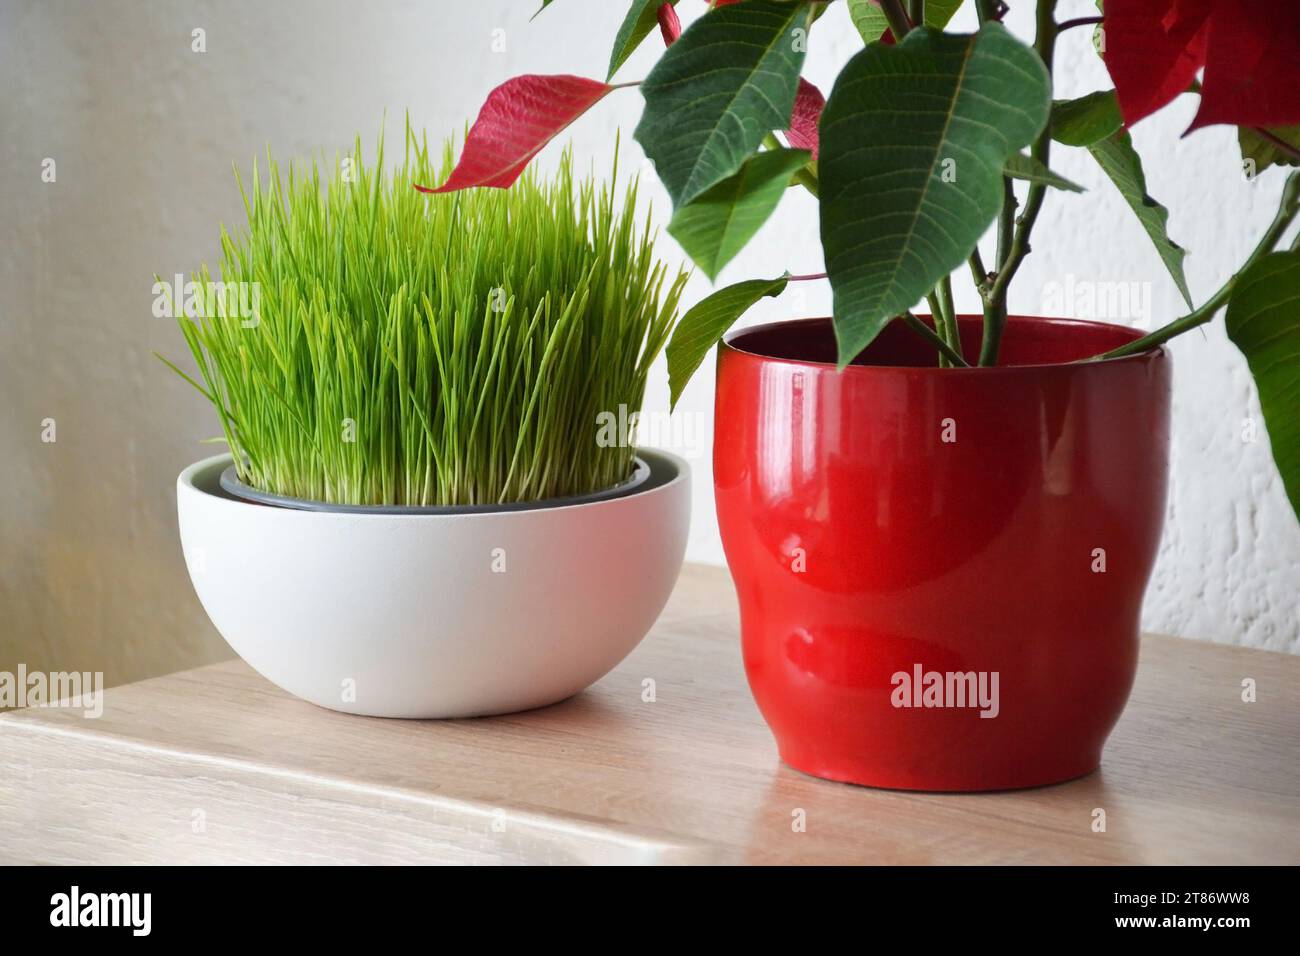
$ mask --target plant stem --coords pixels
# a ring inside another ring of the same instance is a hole
[[[997,277],[989,294],[979,364],[987,367],[997,363],[1000,341],[1007,317],[1007,296],[1009,284],[1030,250],[1029,237],[1042,206],[1047,188],[1045,184],[1033,183],[1029,188],[1023,213],[1017,219],[1005,258],[1000,259]],[[1036,13],[1036,33],[1034,46],[1051,77],[1053,70],[1053,59],[1057,28],[1054,18],[1056,0],[1039,0]],[[1049,164],[1051,141],[1050,115],[1031,150],[1031,155],[1046,168]]]
[[[946,275],[941,281],[937,290],[945,325],[946,339],[951,347],[961,355],[962,350],[959,327],[956,317],[953,296],[951,275]]]
[[[930,307],[936,330],[947,343],[946,321],[943,314],[943,308],[936,291],[932,291],[925,296]],[[952,365],[946,356],[941,352],[938,357],[939,368],[948,368]]]
[[[1088,16],[1071,19],[1060,23],[1057,27],[1058,34],[1067,30],[1080,26],[1101,24],[1105,18],[1101,16]]]
[[[1205,323],[1212,319],[1219,309],[1228,299],[1236,273],[1209,300],[1196,310],[1134,341],[1087,360],[1092,361],[1108,358],[1115,358],[1140,353],[1151,349],[1175,336]]]
[[[1002,208],[999,214],[995,264],[999,264],[999,272],[985,277],[979,286],[983,300],[983,326],[979,365],[996,365],[1001,335],[1006,320],[1005,291],[998,302],[994,297],[994,290],[997,289],[1003,263],[1009,262],[1015,234],[1015,213],[1018,203],[1011,178],[1003,176],[1004,195]]]
[[[973,250],[968,260],[973,280],[982,299],[986,299],[990,286],[989,276],[978,247],[977,245]]]
[[[999,223],[995,261],[1000,266],[1008,260],[1013,239],[1016,222],[1016,211],[1019,204],[1014,189],[1014,182],[1010,177],[1004,176],[1003,181],[1004,196],[999,218]]]
[[[908,9],[909,19],[914,26],[919,26],[924,24],[925,20],[925,0],[909,0]]]
[[[907,325],[922,336],[956,367],[969,367],[968,363],[956,352],[929,326],[909,311],[902,316]]]
[[[1227,302],[1237,277],[1265,255],[1272,251],[1288,228],[1300,213],[1300,171],[1291,172],[1284,186],[1278,210],[1273,220],[1242,267],[1227,280],[1203,305],[1192,312],[1133,341],[1088,360],[1122,357],[1147,351],[1180,334],[1210,321],[1221,307]]]
[[[886,18],[896,41],[901,40],[912,29],[912,23],[904,9],[901,0],[880,0],[880,7]]]

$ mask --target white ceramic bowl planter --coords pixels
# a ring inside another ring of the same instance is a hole
[[[218,484],[229,454],[198,461],[178,478],[178,512],[183,551],[196,591],[215,626],[236,652],[263,676],[291,693],[327,708],[378,717],[445,718],[505,713],[550,704],[579,692],[616,666],[648,632],[671,593],[683,558],[689,523],[689,468],[683,460],[660,450],[638,452],[651,468],[651,477],[628,496],[553,507],[469,514],[388,514],[306,511],[252,503],[229,496]]]

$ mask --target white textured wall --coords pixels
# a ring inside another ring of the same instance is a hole
[[[282,158],[347,148],[356,132],[371,140],[386,108],[392,128],[406,110],[433,134],[457,131],[495,84],[519,72],[570,72],[601,77],[623,4],[606,0],[560,0],[530,24],[537,0],[456,2],[145,2],[141,0],[0,0],[0,202],[6,234],[0,250],[0,445],[4,450],[0,505],[0,667],[106,669],[111,681],[132,679],[226,656],[189,589],[176,540],[172,483],[179,468],[208,451],[197,440],[217,433],[210,411],[150,356],[154,349],[179,357],[184,350],[171,323],[151,317],[151,280],[214,259],[218,221],[239,218],[229,164],[245,164],[268,144]],[[1300,650],[1297,588],[1300,536],[1263,443],[1241,442],[1241,421],[1259,412],[1246,367],[1217,326],[1176,343],[1175,468],[1168,529],[1145,620],[1149,628],[1276,649]],[[1172,209],[1171,231],[1189,250],[1188,277],[1197,300],[1207,296],[1243,257],[1270,214],[1281,182],[1276,171],[1249,185],[1239,176],[1230,133],[1216,129],[1179,141],[1193,104],[1186,103],[1136,130],[1154,194]],[[1079,280],[1149,282],[1156,323],[1180,314],[1179,300],[1148,242],[1085,155],[1064,153],[1058,170],[1093,189],[1088,200],[1053,194],[1040,221],[1036,247],[1013,291],[1014,310],[1041,312],[1046,285],[1072,274]],[[721,279],[820,271],[815,205],[792,189],[779,213]],[[707,458],[712,381],[702,373],[684,398],[681,422],[697,467],[692,559],[720,561]],[[577,153],[606,163],[619,127],[629,155],[641,161],[630,135],[641,99],[630,90],[616,93],[571,130]],[[814,30],[808,74],[825,89],[857,42],[842,10],[835,9]],[[1071,96],[1106,83],[1083,30],[1074,32],[1062,48],[1058,94]],[[809,284],[754,310],[752,321],[829,312],[828,289]],[[621,75],[641,77],[656,54],[654,37]],[[650,409],[667,408],[662,372],[651,387]],[[206,29],[207,53],[191,53],[191,29]],[[40,442],[41,420],[57,420],[57,443]],[[43,158],[57,161],[57,183],[40,182]],[[1062,3],[1062,17],[1089,12],[1087,0]],[[704,9],[700,0],[681,0],[687,22]],[[959,284],[959,305],[974,307],[974,295]],[[695,279],[690,300],[707,293],[707,282]],[[664,254],[680,255],[665,237]]]

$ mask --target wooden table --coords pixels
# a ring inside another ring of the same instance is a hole
[[[1107,748],[1102,771],[1071,783],[1030,791],[969,795],[934,795],[866,789],[813,779],[782,765],[745,685],[740,659],[735,599],[725,570],[688,566],[659,624],[632,656],[594,688],[560,705],[524,714],[476,720],[416,722],[347,716],[298,702],[236,660],[109,690],[104,715],[96,720],[62,709],[16,711],[0,716],[0,862],[85,863],[471,863],[1300,863],[1300,658],[1159,636],[1146,637],[1133,699]],[[1242,679],[1257,681],[1258,701],[1241,702]],[[1093,832],[1095,808],[1106,810],[1106,832]],[[645,678],[655,680],[655,701],[642,700]],[[806,831],[791,826],[801,810]]]

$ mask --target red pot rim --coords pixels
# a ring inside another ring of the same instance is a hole
[[[890,364],[852,364],[844,368],[842,374],[895,372],[900,373],[940,373],[944,375],[1002,375],[1050,370],[1076,370],[1091,367],[1107,367],[1122,363],[1137,363],[1168,359],[1168,350],[1163,344],[1132,355],[1101,359],[1080,358],[1068,361],[1013,364],[962,368],[940,368],[936,365]],[[780,320],[753,325],[727,332],[719,344],[719,350],[762,361],[820,370],[836,370],[837,363],[777,355],[744,347],[740,340],[747,336],[785,327],[832,322],[831,316]],[[1143,330],[1107,322],[1071,318],[1010,315],[1007,321],[1007,327],[1023,323],[1043,323],[1062,330],[1081,329],[1103,330],[1116,334],[1125,341],[1134,341],[1146,334]],[[983,316],[975,314],[957,315],[958,322],[964,325],[982,324]],[[924,319],[930,316],[917,314]]]

